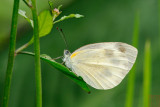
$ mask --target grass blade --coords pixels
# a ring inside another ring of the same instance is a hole
[[[134,91],[135,81],[135,77],[136,65],[136,61],[132,69],[129,74],[128,80],[128,84],[126,96],[126,100],[125,107],[132,107],[133,105]],[[137,48],[138,47],[139,33],[139,13],[137,12],[135,16],[134,26],[133,39],[132,45]]]
[[[159,24],[158,28],[159,26],[158,32],[159,30],[158,34],[159,32],[159,42],[160,40],[160,0],[158,0],[158,17],[159,21],[158,19]],[[160,46],[160,41],[158,45]],[[158,52],[160,53],[160,48]]]
[[[150,47],[150,41],[147,40],[145,44],[145,51],[144,55],[145,53],[144,58],[144,71],[143,76],[144,80],[143,85],[143,107],[149,107],[150,105],[150,94],[151,80],[151,49],[150,51],[151,47],[150,49],[151,45]]]

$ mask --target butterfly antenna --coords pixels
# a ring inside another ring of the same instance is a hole
[[[59,29],[57,26],[57,29],[61,35],[65,43],[66,47],[67,51],[68,49],[68,43],[67,43],[65,35],[62,29]]]

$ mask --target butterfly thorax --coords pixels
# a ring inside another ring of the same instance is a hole
[[[71,65],[71,57],[70,59],[71,54],[68,50],[64,50],[64,56],[63,60],[65,63],[65,64],[68,68],[72,68]]]

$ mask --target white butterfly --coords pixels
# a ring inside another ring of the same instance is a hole
[[[99,43],[91,44],[81,47],[71,54],[68,50],[64,50],[64,57],[63,61],[64,61],[66,66],[72,70],[75,74],[82,77],[86,83],[93,87],[97,89],[110,89],[118,85],[123,79],[130,70],[132,67],[136,59],[138,51],[137,50],[137,49],[132,46],[125,43],[117,42],[105,42],[103,43]]]

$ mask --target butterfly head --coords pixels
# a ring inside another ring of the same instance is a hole
[[[68,50],[64,50],[64,56],[63,61],[64,61],[66,66],[70,68],[71,68],[71,62],[70,64],[71,60],[70,58],[71,54]]]
[[[68,50],[64,50],[64,56],[70,56],[71,54]]]
[[[68,61],[68,57],[69,58],[71,54],[68,50],[64,50],[64,57],[63,61],[66,62],[67,59]]]

